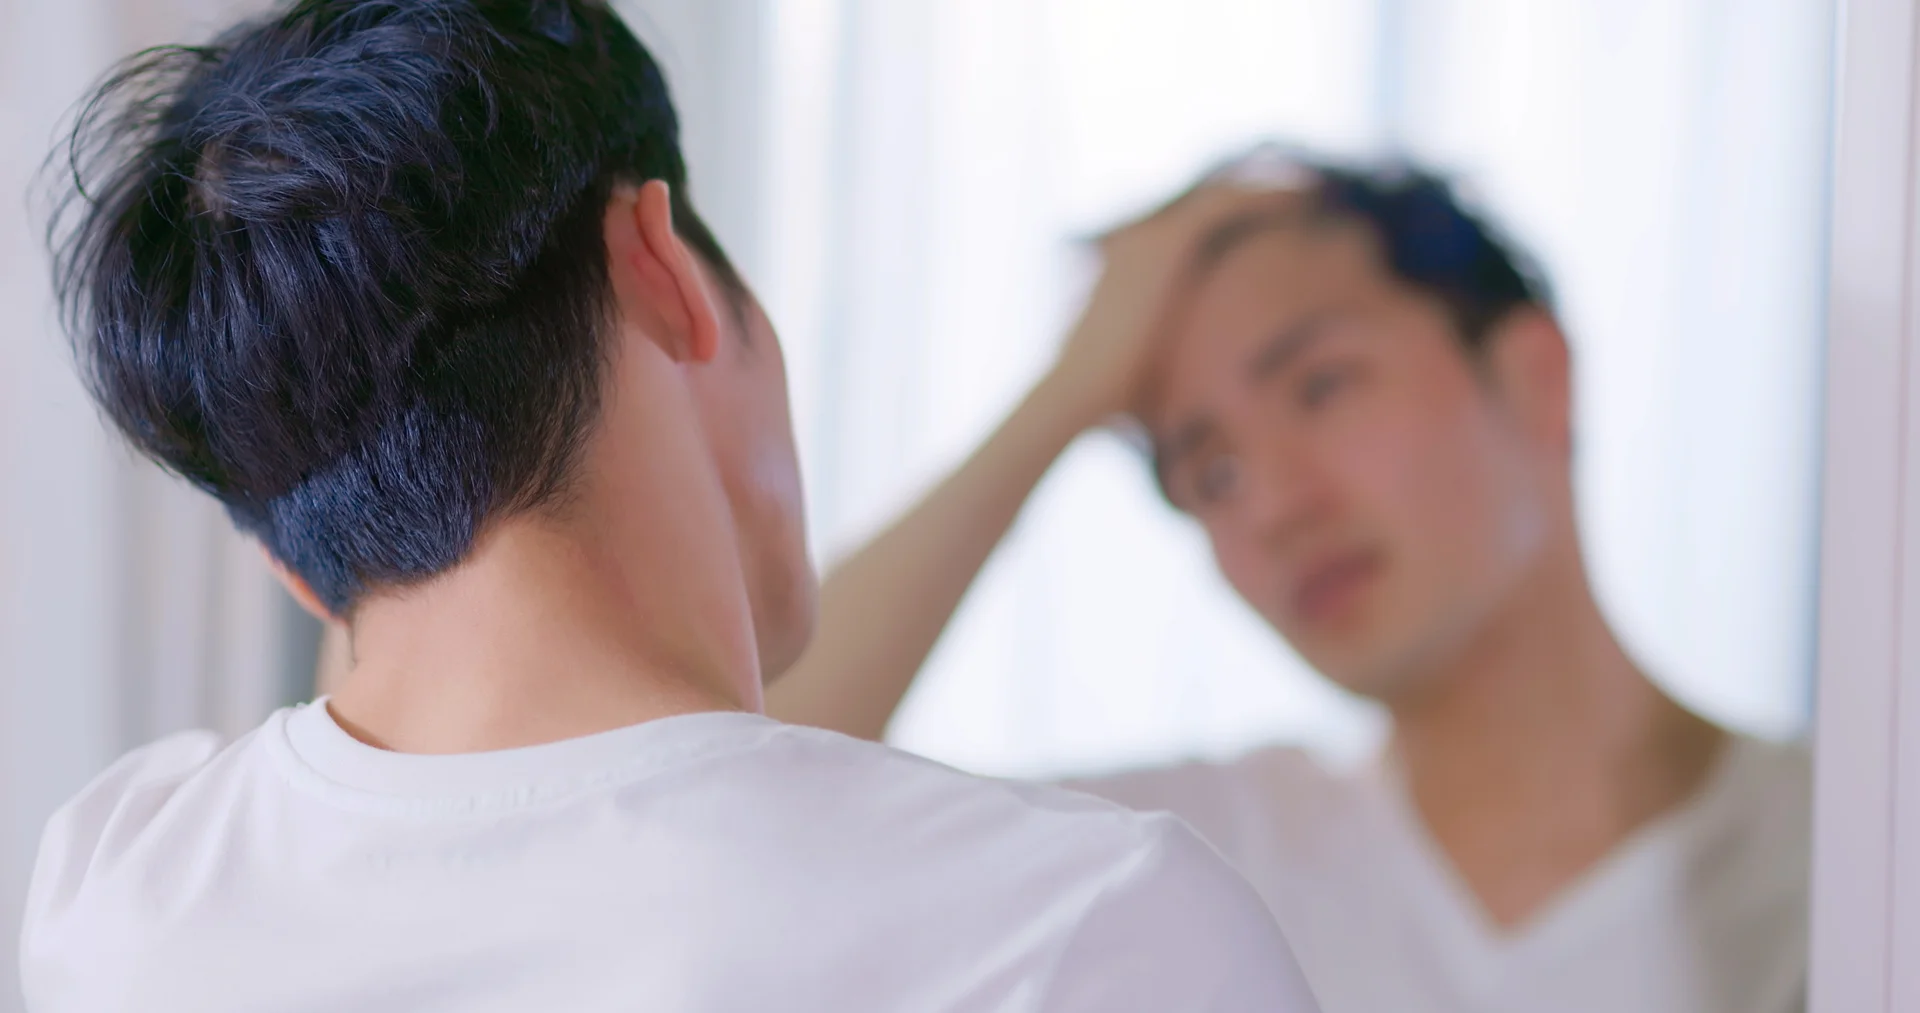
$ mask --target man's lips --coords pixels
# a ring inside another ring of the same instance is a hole
[[[1376,551],[1356,550],[1328,558],[1312,566],[1295,586],[1292,603],[1295,614],[1308,622],[1326,621],[1347,610],[1366,586],[1381,571],[1382,559]]]

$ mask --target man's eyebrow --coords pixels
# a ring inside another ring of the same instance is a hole
[[[1247,363],[1248,377],[1255,379],[1264,378],[1283,371],[1311,345],[1325,334],[1333,320],[1330,314],[1318,313],[1299,320],[1283,328],[1258,349]]]

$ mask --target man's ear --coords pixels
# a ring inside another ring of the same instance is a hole
[[[263,558],[277,579],[302,608],[321,622],[327,624],[336,624],[340,622],[317,596],[304,578],[290,569],[273,555],[265,546],[261,545],[259,549]]]
[[[710,362],[719,349],[720,325],[708,276],[674,227],[672,193],[665,182],[652,179],[638,188],[619,186],[610,201],[604,225],[611,280],[621,317],[643,331],[672,361],[698,363]]]
[[[323,624],[323,634],[320,649],[316,658],[314,675],[317,696],[326,696],[336,689],[344,675],[352,668],[351,645],[348,627],[342,619],[333,615],[320,600],[306,580],[288,568],[264,547],[260,546],[261,554],[276,577],[300,606]]]
[[[1573,404],[1571,351],[1562,329],[1547,311],[1533,307],[1524,307],[1508,313],[1488,334],[1486,352],[1496,385],[1520,421],[1534,437],[1562,454],[1572,453],[1572,412]]]

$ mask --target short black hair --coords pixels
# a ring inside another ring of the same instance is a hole
[[[1440,301],[1446,308],[1466,349],[1479,351],[1496,325],[1512,311],[1525,307],[1552,308],[1550,289],[1535,262],[1482,214],[1464,203],[1446,179],[1432,171],[1398,161],[1374,166],[1343,164],[1269,143],[1231,160],[1207,175],[1200,185],[1245,171],[1249,163],[1276,162],[1298,180],[1307,205],[1255,212],[1221,223],[1202,239],[1190,268],[1198,278],[1252,236],[1308,221],[1359,221],[1378,239],[1387,270],[1401,282]]]
[[[372,588],[413,584],[458,564],[488,521],[563,501],[585,435],[597,415],[612,305],[602,221],[616,185],[663,179],[673,190],[676,228],[737,298],[741,281],[689,203],[676,114],[658,64],[603,0],[298,0],[228,31],[210,45],[150,49],[121,64],[79,109],[70,140],[54,155],[64,193],[52,227],[57,287],[85,378],[102,409],[138,449],[222,501],[233,519],[343,616]]]

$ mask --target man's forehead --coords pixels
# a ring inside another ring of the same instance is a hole
[[[1239,227],[1223,226],[1211,247],[1203,244],[1201,259],[1195,264],[1194,299],[1196,306],[1214,300],[1244,298],[1247,293],[1287,294],[1328,284],[1376,280],[1387,272],[1376,235],[1366,223],[1351,218],[1318,216],[1289,216],[1256,219]]]
[[[1366,313],[1371,299],[1390,297],[1383,287],[1363,285],[1323,285],[1292,294],[1274,294],[1259,310],[1208,318],[1197,314],[1180,333],[1169,333],[1153,386],[1153,394],[1143,406],[1142,422],[1159,438],[1175,428],[1217,417],[1233,401],[1258,389],[1263,381],[1286,372],[1313,348],[1353,330],[1343,325]]]
[[[1169,316],[1159,361],[1161,380],[1178,384],[1225,370],[1234,369],[1274,332],[1353,287],[1352,273],[1333,261],[1339,256],[1327,243],[1279,231],[1250,242],[1194,281],[1183,303]]]

